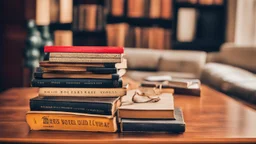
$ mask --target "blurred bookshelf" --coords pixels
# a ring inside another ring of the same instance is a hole
[[[107,45],[112,46],[137,47],[143,48],[162,49],[200,50],[207,51],[218,51],[220,45],[225,41],[226,10],[227,0],[51,0],[50,5],[50,31],[56,39],[55,31],[70,31],[72,34],[72,40],[68,40],[73,45],[99,45],[103,46]],[[68,20],[62,20],[60,15],[65,15]],[[65,3],[72,3],[69,9]],[[37,0],[38,3],[43,0]],[[61,12],[67,13],[65,14],[61,14]],[[67,16],[71,16],[71,18],[67,18]],[[72,14],[67,14],[68,11]]]

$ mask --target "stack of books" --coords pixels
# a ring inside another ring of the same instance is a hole
[[[48,60],[42,61],[34,74],[34,78],[32,81],[32,87],[39,87],[39,93],[37,97],[30,99],[30,111],[27,113],[26,118],[27,122],[32,130],[59,130],[82,131],[90,131],[113,132],[117,131],[116,112],[121,103],[121,97],[126,95],[126,88],[124,88],[121,77],[124,75],[127,63],[123,56],[124,49],[121,47],[85,47],[63,46],[45,46],[44,51],[50,54]]]
[[[149,97],[143,96],[135,95],[135,90],[128,91],[126,96],[122,97],[122,105],[119,107],[118,114],[120,120],[120,124],[121,132],[154,132],[177,133],[183,133],[185,130],[185,124],[182,111],[180,108],[174,108],[174,102],[172,93],[163,92],[159,95],[154,96],[159,98],[159,101],[155,102],[145,100]],[[137,99],[137,102],[135,102],[131,99]]]

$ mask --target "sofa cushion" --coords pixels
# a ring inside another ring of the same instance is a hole
[[[126,76],[133,79],[137,81],[141,81],[146,77],[150,76],[163,75],[169,75],[173,77],[180,78],[195,78],[196,76],[194,74],[190,73],[175,72],[171,72],[161,71],[157,72],[143,71],[136,71],[130,70],[126,72],[125,76]]]
[[[241,46],[230,43],[225,43],[221,48],[220,56],[221,58],[221,63],[223,63],[239,67],[250,71],[256,73],[256,62],[255,64],[256,58],[256,47],[254,46]]]
[[[238,97],[247,101],[251,103],[252,103],[256,104],[256,80],[252,81],[249,81],[233,83],[225,83],[225,92],[231,95]]]
[[[128,61],[127,60],[128,68],[129,69],[135,70],[133,69],[140,70],[154,70],[156,71],[158,66],[162,51],[156,50],[147,49],[133,48],[125,48],[125,57]]]
[[[225,91],[226,85],[228,83],[238,83],[248,81],[256,81],[256,78],[254,74],[248,71],[236,67],[223,64],[215,63],[210,63],[206,64],[203,70],[201,77],[201,81],[222,91]]]
[[[205,63],[206,58],[206,54],[205,52],[193,51],[187,51],[177,50],[175,51],[165,51],[162,55],[159,64],[158,71],[170,71],[177,72],[190,73],[194,73],[197,78],[201,77],[200,76],[201,71]]]

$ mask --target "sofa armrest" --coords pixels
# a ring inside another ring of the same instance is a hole
[[[207,54],[206,63],[214,62],[218,63],[222,61],[221,60],[220,53],[218,52],[210,52],[208,53]]]

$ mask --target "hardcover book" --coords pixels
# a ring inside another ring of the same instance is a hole
[[[126,88],[54,88],[49,87],[45,88],[40,88],[39,91],[39,96],[66,96],[77,97],[75,96],[82,97],[118,97],[126,95]]]
[[[52,52],[54,53],[50,53],[50,58],[59,58],[57,57],[61,58],[65,57],[66,58],[94,58],[103,59],[105,58],[116,59],[114,58],[118,59],[122,58],[123,54],[111,54],[111,53],[109,54],[105,53],[107,54],[91,53],[56,53]]]
[[[95,67],[97,68],[91,67],[86,68],[84,67],[69,67],[61,66],[63,67],[59,66],[61,67],[41,67],[37,68],[39,72],[40,71],[41,71],[45,73],[50,72],[57,72],[66,73],[64,72],[71,73],[80,73],[87,72],[97,74],[113,74],[118,72],[119,71],[115,68],[99,68]]]
[[[159,95],[160,100],[158,102],[152,103],[136,103],[132,102],[132,98],[135,93],[135,90],[131,90],[127,92],[127,95],[122,97],[122,104],[119,108],[118,110],[118,114],[119,118],[138,119],[174,119],[174,108],[173,95],[170,93],[163,93]]]
[[[127,60],[125,59],[123,59],[121,63],[61,63],[45,61],[42,61],[38,64],[40,64],[40,67],[82,67],[89,68],[87,67],[98,68],[98,67],[105,68],[112,68],[123,69],[127,68]]]
[[[175,114],[175,120],[156,120],[130,119],[121,119],[120,125],[121,129],[121,132],[154,132],[173,133],[181,133],[185,132],[185,124],[182,111],[180,108],[175,108],[174,112]]]
[[[61,112],[45,111],[28,111],[26,115],[26,121],[28,124],[31,130],[55,130],[76,131],[84,131],[103,132],[116,132],[117,128],[116,117],[97,115],[82,114],[76,113]]]
[[[46,73],[40,72],[36,72],[35,71],[34,76],[37,79],[44,78],[48,79],[49,78],[54,78],[58,79],[65,78],[82,79],[110,79],[115,80],[119,79],[122,75],[114,74],[100,74],[84,73]]]
[[[90,97],[65,97],[53,96],[49,97],[41,96],[37,96],[37,97],[30,99],[30,110],[33,111],[59,111],[66,112],[83,113],[90,114],[107,115],[114,116],[117,109],[120,105],[121,104],[120,99],[119,97],[114,97],[108,98],[104,97],[100,98]]]
[[[123,87],[123,83],[121,79],[117,80],[112,80],[94,79],[33,79],[31,83],[31,86],[34,87],[62,87],[67,88],[65,87],[76,88],[119,88]]]
[[[48,53],[49,51],[49,53],[54,52],[62,52],[79,53],[115,53],[119,54],[124,53],[124,48],[122,47],[112,47],[96,46],[45,46],[44,48],[44,52]]]
[[[56,58],[50,57],[49,60],[51,62],[55,62],[70,63],[121,63],[122,61],[122,59],[121,58],[117,59],[116,58],[112,59],[100,59],[84,58],[70,58],[60,57]]]

